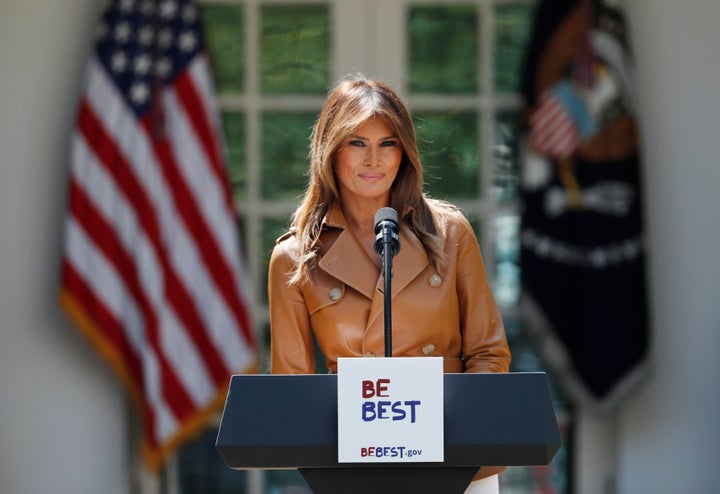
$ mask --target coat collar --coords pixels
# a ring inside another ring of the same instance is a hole
[[[340,230],[334,242],[328,249],[319,261],[319,267],[330,275],[358,291],[370,299],[373,299],[378,288],[383,288],[382,278],[375,265],[347,227],[347,221],[339,205],[335,204],[329,208],[323,221],[324,227]],[[400,251],[393,259],[393,273],[392,286],[393,296],[397,294],[425,269],[429,262],[425,249],[419,239],[401,222],[400,231]]]

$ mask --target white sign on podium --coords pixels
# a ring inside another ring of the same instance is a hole
[[[392,358],[338,358],[338,463],[391,462],[442,462],[444,458],[444,430],[443,359],[439,357],[396,357]]]

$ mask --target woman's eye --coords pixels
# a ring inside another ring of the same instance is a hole
[[[381,146],[388,147],[395,146],[399,143],[397,141],[393,140],[386,140],[388,141],[383,141],[381,144]]]

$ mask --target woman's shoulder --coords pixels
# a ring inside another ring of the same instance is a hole
[[[273,250],[273,256],[282,254],[293,259],[297,258],[300,246],[298,238],[295,229],[292,228],[276,238]]]
[[[296,241],[296,229],[292,228],[282,234],[278,237],[276,238],[275,243],[275,244],[288,243],[295,241]]]
[[[443,200],[428,198],[427,201],[429,207],[436,221],[441,227],[444,230],[450,228],[471,228],[470,223],[465,213],[453,203]]]

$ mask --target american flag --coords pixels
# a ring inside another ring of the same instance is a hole
[[[549,157],[562,159],[567,157],[573,153],[579,144],[580,136],[572,116],[569,112],[563,101],[551,91],[542,95],[535,110],[530,117],[530,141],[533,148],[539,153]]]
[[[156,471],[172,451],[204,428],[223,404],[230,374],[254,371],[257,357],[241,260],[237,223],[225,167],[219,123],[207,57],[204,51],[198,7],[187,0],[116,0],[106,8],[99,23],[95,48],[89,61],[71,146],[71,162],[60,292],[60,302],[76,324],[115,369],[141,410],[144,424],[144,455],[149,469]]]

